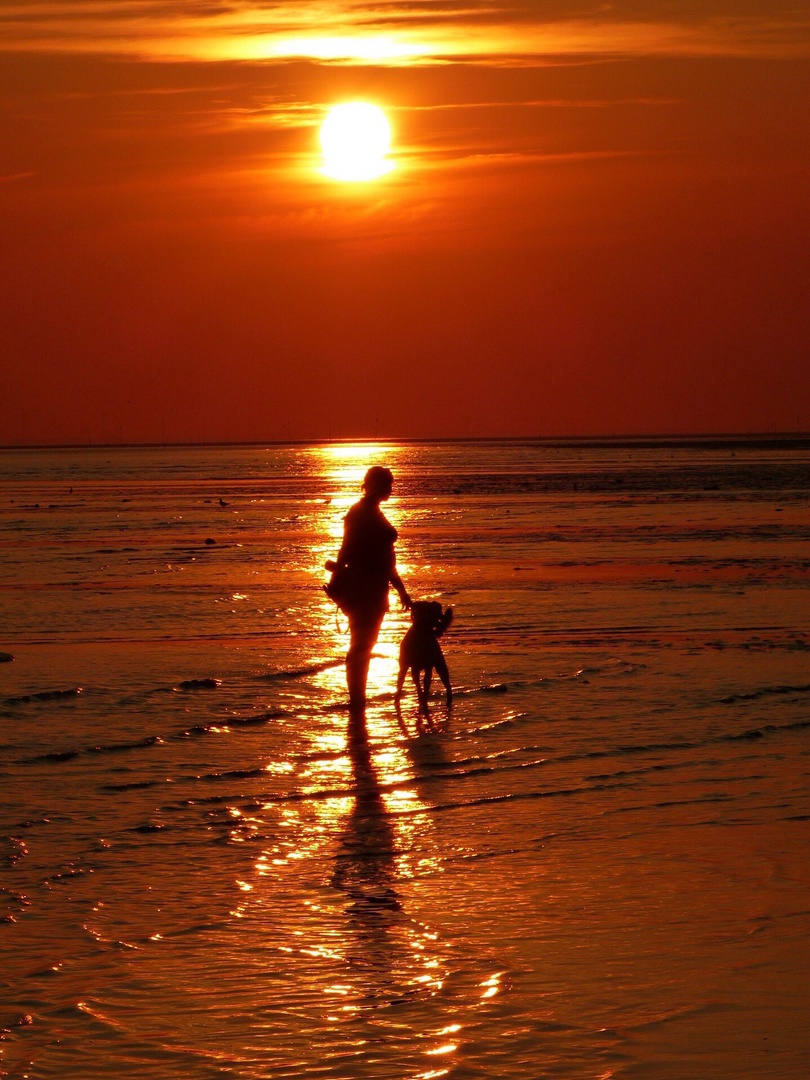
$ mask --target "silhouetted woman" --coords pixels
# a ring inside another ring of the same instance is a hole
[[[346,670],[350,710],[354,713],[362,712],[365,704],[367,678],[370,659],[388,604],[389,585],[394,586],[405,609],[411,606],[410,598],[396,569],[394,546],[398,533],[381,511],[380,504],[390,498],[394,477],[389,469],[374,465],[365,474],[362,498],[350,508],[344,520],[344,536],[337,560],[339,566],[347,566],[351,575],[353,596],[351,605],[347,610],[350,633],[350,644],[346,659]]]

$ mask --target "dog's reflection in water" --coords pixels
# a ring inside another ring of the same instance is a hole
[[[445,790],[452,773],[452,764],[448,756],[450,745],[447,734],[450,729],[450,710],[438,709],[439,716],[434,712],[420,711],[415,714],[415,734],[410,733],[397,704],[397,714],[402,732],[405,737],[404,748],[412,767],[412,778],[415,792],[424,804],[436,806],[442,803]]]
[[[439,708],[438,713],[431,710],[426,704],[417,710],[413,716],[415,732],[410,730],[403,713],[400,701],[396,699],[394,703],[397,721],[403,737],[408,741],[406,749],[410,757],[414,758],[414,734],[418,737],[425,737],[449,731],[450,727],[451,710]]]

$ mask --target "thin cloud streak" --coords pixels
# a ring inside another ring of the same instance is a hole
[[[445,103],[411,106],[394,106],[393,111],[400,109],[404,111],[423,112],[490,109],[535,108],[539,109],[550,108],[597,108],[601,109],[618,106],[665,106],[683,104],[684,98],[608,98],[591,100],[570,98],[516,101],[512,100],[474,101],[457,101]]]
[[[0,175],[0,184],[10,183],[30,178],[36,175],[34,171],[23,171],[12,174],[4,175]]]
[[[788,6],[749,4],[745,15],[730,15],[722,3],[706,4],[703,13],[677,20],[655,17],[641,5],[618,5],[618,11],[576,17],[564,1],[539,18],[534,3],[494,3],[476,7],[430,3],[353,4],[343,3],[216,3],[168,4],[163,0],[122,0],[118,3],[70,0],[58,3],[0,2],[0,50],[72,52],[135,56],[143,60],[231,60],[278,61],[303,58],[325,63],[416,65],[463,61],[485,64],[528,64],[575,56],[690,56],[797,57],[810,55],[810,20]]]

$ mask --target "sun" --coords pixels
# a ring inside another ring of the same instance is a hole
[[[331,178],[344,181],[366,181],[380,176],[392,168],[392,164],[387,158],[391,136],[389,123],[383,111],[377,106],[363,101],[353,101],[335,105],[329,111],[320,128],[320,141],[324,158],[322,172]]]

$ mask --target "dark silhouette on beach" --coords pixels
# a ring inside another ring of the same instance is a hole
[[[449,626],[453,617],[452,608],[443,609],[438,601],[416,601],[411,604],[411,626],[400,645],[399,666],[395,702],[400,701],[407,672],[411,672],[421,711],[427,713],[429,695],[433,672],[436,671],[445,689],[447,706],[452,704],[452,693],[448,669],[438,640]]]
[[[389,587],[394,586],[404,609],[411,607],[411,600],[397,571],[394,547],[398,532],[383,515],[380,504],[390,498],[394,477],[389,469],[373,465],[365,474],[362,498],[349,509],[344,521],[344,538],[336,560],[326,564],[333,571],[332,580],[325,589],[349,618],[350,643],[346,658],[346,670],[350,712],[356,714],[364,712],[369,663],[388,605]]]

